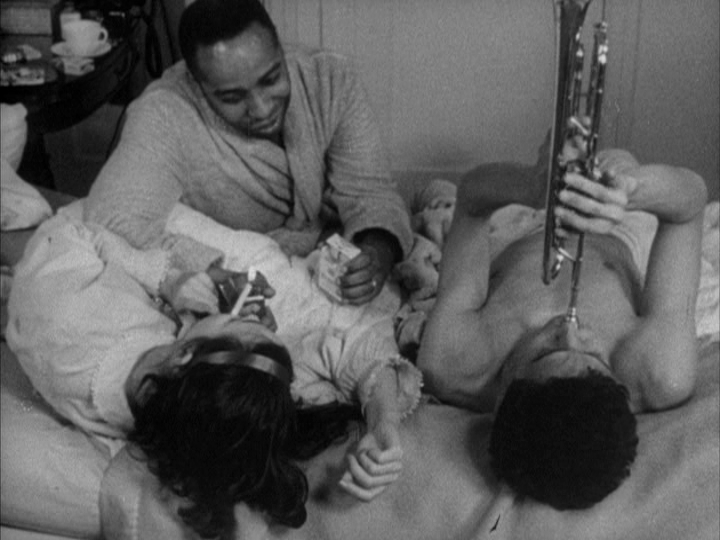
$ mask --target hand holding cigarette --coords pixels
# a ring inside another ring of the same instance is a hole
[[[253,268],[241,273],[213,267],[207,271],[215,284],[218,295],[218,306],[221,313],[228,313],[233,316],[243,318],[251,317],[255,318],[273,330],[275,330],[277,326],[271,311],[265,304],[265,300],[274,296],[275,292],[262,273]]]

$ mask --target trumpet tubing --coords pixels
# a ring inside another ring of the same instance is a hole
[[[585,51],[581,38],[582,27],[591,0],[553,0],[556,32],[556,68],[554,117],[551,133],[550,156],[547,181],[546,214],[542,277],[545,284],[549,284],[559,273],[564,261],[570,261],[572,265],[571,292],[567,316],[569,320],[577,321],[576,306],[579,284],[584,235],[578,232],[574,250],[568,246],[566,240],[556,235],[554,209],[559,204],[558,195],[564,187],[564,177],[567,172],[577,172],[590,178],[599,179],[599,173],[596,169],[596,151],[600,121],[608,52],[607,25],[604,20],[594,26],[594,40],[590,70],[590,78],[587,92],[583,93],[583,73],[585,61]],[[563,154],[566,142],[580,138],[583,150],[577,158],[569,158]],[[581,104],[584,97],[586,107],[581,111]]]

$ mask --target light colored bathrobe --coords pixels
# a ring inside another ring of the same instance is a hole
[[[285,52],[291,87],[291,96],[283,131],[284,149],[267,140],[251,139],[229,126],[211,108],[183,62],[173,65],[128,108],[126,123],[119,144],[92,187],[86,205],[86,218],[103,224],[138,247],[172,246],[174,267],[201,271],[219,254],[187,238],[164,238],[164,226],[176,202],[182,202],[229,227],[266,233],[285,226],[288,217],[308,235],[317,239],[321,227],[337,216],[348,239],[362,229],[382,228],[396,237],[405,256],[413,244],[407,209],[390,176],[378,129],[364,91],[350,62],[338,54],[294,48]]]

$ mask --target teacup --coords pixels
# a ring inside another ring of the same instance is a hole
[[[100,46],[108,41],[108,32],[99,22],[92,20],[84,19],[78,20],[70,21],[62,25],[62,36],[68,47],[73,54],[79,56],[87,56],[91,55],[98,50]]]

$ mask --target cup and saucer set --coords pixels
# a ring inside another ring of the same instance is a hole
[[[94,58],[102,56],[111,50],[112,46],[108,39],[109,37],[108,31],[97,21],[86,19],[80,19],[67,22],[62,27],[62,35],[63,41],[55,43],[51,46],[52,53],[60,57],[65,58],[81,57],[82,58]]]
[[[99,57],[110,51],[112,47],[110,43],[106,42],[98,45],[94,50],[88,51],[83,54],[78,54],[73,51],[66,42],[58,42],[52,45],[51,48],[52,53],[58,56],[67,58],[74,57],[81,57],[92,58]]]

